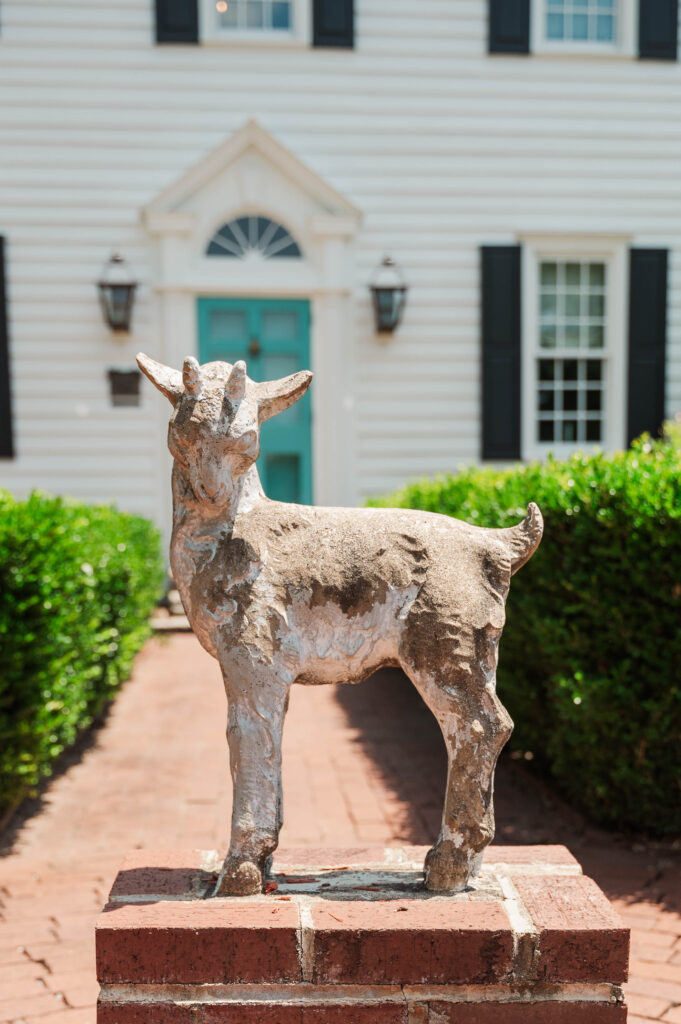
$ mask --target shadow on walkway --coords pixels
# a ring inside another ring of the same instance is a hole
[[[533,844],[562,843],[570,849],[610,897],[632,903],[642,899],[681,913],[681,850],[678,843],[644,843],[599,828],[566,804],[549,784],[508,754],[503,754],[497,767],[495,790],[496,842],[507,844]],[[372,761],[384,786],[408,807],[398,837],[416,843],[433,843],[438,830],[445,788],[446,759],[444,744],[436,721],[407,677],[398,670],[383,670],[359,686],[337,686],[336,699],[354,730],[365,755]]]
[[[41,813],[49,803],[49,790],[90,752],[97,749],[101,730],[106,726],[107,720],[114,703],[115,696],[79,735],[73,745],[67,748],[50,766],[50,774],[42,779],[36,788],[33,795],[28,795],[0,820],[0,859],[12,853],[26,823]]]

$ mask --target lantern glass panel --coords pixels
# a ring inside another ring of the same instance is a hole
[[[132,303],[135,285],[127,284],[101,284],[100,292],[104,314],[109,325],[114,330],[127,331],[130,326]]]
[[[400,286],[399,288],[375,288],[374,292],[377,327],[378,331],[393,331],[399,323],[401,317],[406,289]]]

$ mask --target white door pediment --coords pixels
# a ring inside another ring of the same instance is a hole
[[[163,285],[196,283],[197,276],[209,279],[215,276],[204,263],[206,247],[214,232],[223,224],[240,215],[260,214],[284,225],[299,244],[308,268],[308,286],[312,269],[320,281],[325,277],[323,252],[320,246],[326,238],[351,239],[360,227],[361,213],[354,205],[277,141],[255,121],[250,121],[166,188],[143,209],[143,219],[152,234],[174,239],[172,264],[163,259]]]

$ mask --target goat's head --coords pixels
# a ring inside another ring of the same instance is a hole
[[[184,474],[198,502],[217,508],[229,504],[238,481],[256,461],[260,451],[260,427],[263,422],[286,409],[304,395],[312,379],[311,371],[302,371],[276,381],[257,383],[248,378],[245,363],[213,362],[200,366],[195,358],[187,356],[182,371],[174,370],[140,353],[137,357],[139,368],[173,405],[168,434],[168,446],[177,466]]]

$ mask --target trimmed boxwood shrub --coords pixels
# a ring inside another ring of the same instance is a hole
[[[638,440],[630,450],[612,455],[578,454],[567,461],[547,461],[502,470],[470,469],[453,476],[416,482],[396,494],[373,502],[445,513],[481,526],[504,527],[520,521],[529,500],[537,501],[545,517],[545,535],[538,552],[512,581],[498,674],[499,694],[516,722],[511,746],[533,755],[570,799],[598,821],[613,826],[664,837],[681,833],[681,452],[677,440],[668,435],[665,441]]]
[[[149,521],[105,507],[94,507],[35,493],[26,501],[17,501],[9,493],[0,491],[0,817],[49,774],[52,762],[102,710],[130,670],[133,657],[149,633],[148,617],[161,591],[163,572],[159,533]]]

